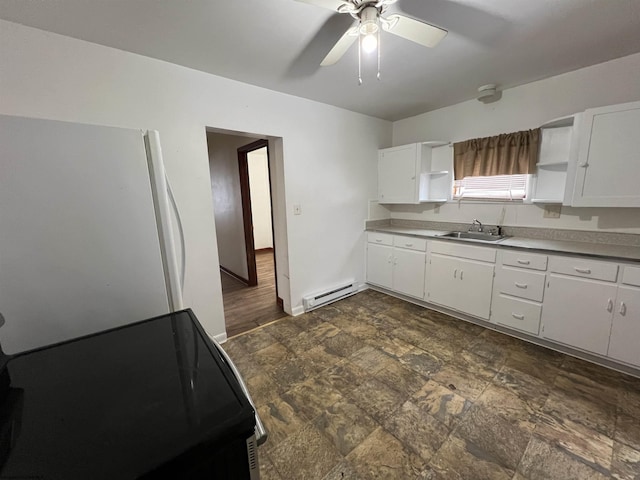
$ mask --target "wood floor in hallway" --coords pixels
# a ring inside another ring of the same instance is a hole
[[[221,272],[222,287],[227,335],[231,337],[286,316],[285,312],[276,304],[275,285],[274,258],[272,251],[258,251],[256,255],[256,261],[258,280],[258,286],[249,287],[226,273]]]

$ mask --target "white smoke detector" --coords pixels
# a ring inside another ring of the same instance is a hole
[[[501,92],[498,92],[496,84],[488,84],[482,86],[478,88],[478,92],[477,99],[481,102],[486,103],[490,103],[499,100],[501,97]]]

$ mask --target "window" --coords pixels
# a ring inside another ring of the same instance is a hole
[[[456,199],[468,198],[477,199],[516,200],[526,198],[530,176],[526,174],[517,174],[513,175],[479,176],[470,176],[454,181],[453,196]]]
[[[540,141],[540,129],[534,129],[463,141],[454,144],[454,181],[453,199],[467,198],[505,200],[520,200],[526,198],[531,176],[535,171]]]

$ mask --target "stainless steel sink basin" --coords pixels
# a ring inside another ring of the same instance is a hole
[[[508,236],[503,235],[499,235],[490,233],[480,232],[461,232],[457,231],[455,232],[450,232],[446,234],[440,235],[442,237],[464,239],[471,240],[476,240],[490,242],[495,242],[503,239]]]

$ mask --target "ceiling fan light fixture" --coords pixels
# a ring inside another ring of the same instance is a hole
[[[370,53],[374,52],[377,48],[378,44],[377,33],[373,33],[362,36],[361,42],[363,51],[366,53]]]

